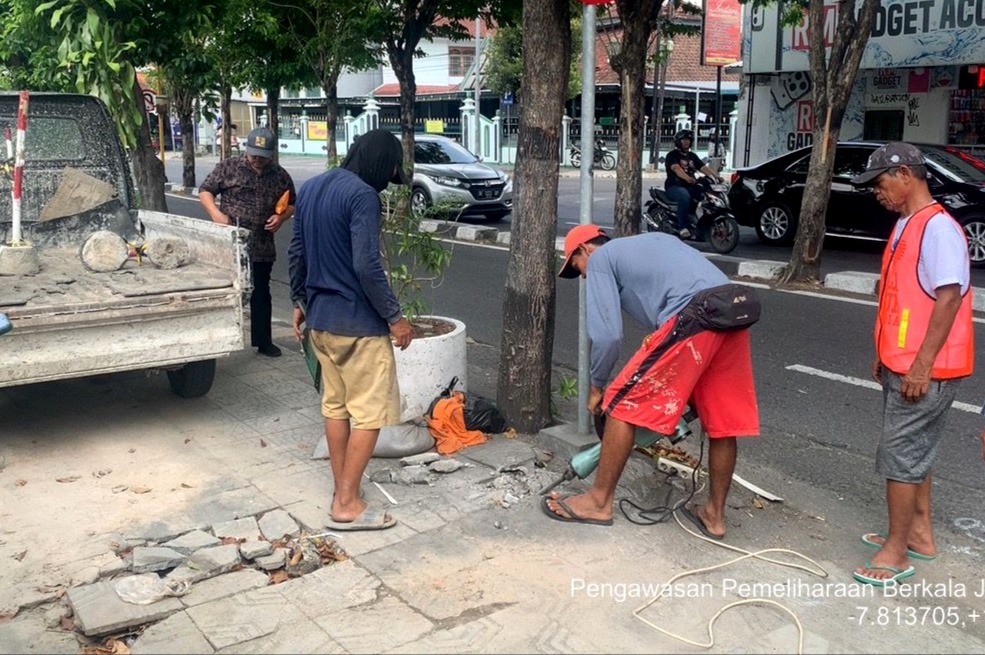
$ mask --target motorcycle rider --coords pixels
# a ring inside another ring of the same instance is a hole
[[[666,155],[665,162],[666,174],[665,191],[668,198],[676,203],[677,208],[676,225],[679,237],[686,239],[691,237],[688,218],[692,202],[700,201],[703,191],[697,184],[696,172],[700,172],[720,183],[722,179],[691,150],[694,138],[693,130],[683,129],[676,133],[673,139],[675,149]]]

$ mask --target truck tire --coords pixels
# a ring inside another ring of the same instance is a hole
[[[210,390],[214,380],[217,362],[213,359],[188,363],[179,369],[167,371],[168,379],[173,392],[181,398],[195,398],[203,396]]]

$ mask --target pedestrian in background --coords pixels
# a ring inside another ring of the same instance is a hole
[[[672,435],[686,407],[691,401],[709,438],[709,495],[707,504],[681,507],[678,511],[709,539],[724,539],[726,501],[737,458],[737,437],[759,435],[759,419],[752,367],[748,329],[714,330],[705,325],[692,310],[710,293],[732,291],[728,277],[698,252],[670,234],[650,233],[610,240],[604,231],[591,224],[575,226],[565,237],[565,261],[558,276],[565,278],[585,277],[588,332],[591,349],[591,382],[588,411],[607,414],[598,471],[588,493],[565,497],[555,494],[543,500],[542,509],[551,519],[611,526],[615,490],[634,444],[636,427],[643,427],[662,435]],[[610,374],[620,355],[623,311],[652,332],[609,385]]]
[[[205,179],[199,189],[200,202],[215,223],[236,225],[249,231],[248,249],[252,267],[253,290],[250,301],[251,319],[251,344],[260,354],[270,357],[279,357],[282,351],[272,342],[272,301],[270,289],[271,271],[276,258],[275,233],[293,216],[296,194],[292,178],[281,166],[273,161],[277,139],[271,130],[261,127],[251,131],[248,136],[245,155],[221,161]],[[286,207],[277,207],[286,192],[288,196]],[[215,201],[220,198],[221,208]]]
[[[295,226],[289,252],[294,333],[300,342],[305,324],[322,369],[322,411],[335,491],[328,528],[335,530],[374,530],[392,527],[397,521],[383,511],[370,508],[359,492],[363,474],[374,451],[381,427],[400,422],[400,403],[393,344],[405,350],[412,341],[411,325],[403,315],[384,271],[380,249],[382,206],[379,194],[391,183],[409,185],[411,181],[404,171],[401,142],[386,130],[376,129],[363,134],[354,143],[340,166],[307,181],[300,190]]]
[[[921,150],[910,144],[889,143],[871,154],[864,172],[851,181],[858,186],[871,186],[879,203],[901,215],[883,254],[877,319],[874,332],[876,353],[872,366],[873,377],[883,387],[883,429],[876,455],[876,471],[885,478],[888,513],[888,532],[863,534],[863,542],[879,551],[853,574],[857,581],[882,587],[914,575],[911,559],[927,561],[937,557],[931,515],[932,466],[945,429],[947,413],[954,401],[960,380],[973,374],[972,300],[968,246],[961,226],[932,198],[927,181],[927,170]]]

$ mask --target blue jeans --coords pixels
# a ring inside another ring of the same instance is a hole
[[[679,184],[665,188],[665,192],[668,198],[675,202],[677,206],[676,210],[677,230],[687,229],[689,225],[688,215],[690,211],[692,201],[699,201],[702,193],[700,188],[696,185],[683,184]]]

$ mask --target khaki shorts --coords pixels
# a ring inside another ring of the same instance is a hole
[[[309,334],[322,370],[323,393],[322,402],[322,415],[328,419],[351,420],[355,429],[373,430],[400,422],[400,401],[393,348],[389,335],[383,336],[360,337],[344,336],[311,329]]]

